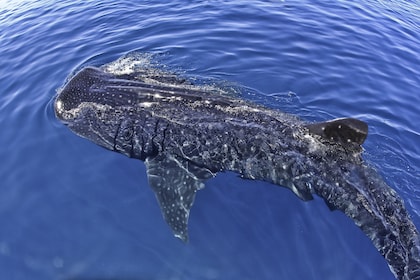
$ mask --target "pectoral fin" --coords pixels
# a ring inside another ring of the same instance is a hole
[[[155,157],[146,159],[145,163],[147,168],[147,172],[149,183],[155,193],[161,209],[164,219],[173,231],[175,236],[186,242],[188,239],[188,234],[187,229],[189,213],[194,201],[196,191],[203,188],[205,180],[214,176],[212,172],[204,167],[200,167],[189,161],[172,155],[164,154],[160,154]]]

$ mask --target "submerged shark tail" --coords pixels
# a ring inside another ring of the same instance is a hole
[[[315,192],[324,199],[331,209],[337,209],[342,211],[353,220],[372,241],[376,248],[387,261],[391,270],[398,280],[420,280],[420,239],[419,234],[401,200],[393,189],[390,188],[374,170],[363,165],[362,168],[349,168],[345,184],[332,186],[320,185],[316,185]],[[358,186],[365,186],[362,188]]]

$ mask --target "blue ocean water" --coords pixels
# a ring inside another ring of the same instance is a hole
[[[385,261],[368,239],[343,213],[330,211],[320,198],[304,203],[288,190],[265,183],[239,179],[233,174],[218,174],[198,195],[190,217],[190,240],[187,245],[174,238],[161,216],[160,210],[148,185],[143,163],[103,149],[73,134],[54,118],[52,100],[69,75],[84,65],[101,65],[133,51],[154,56],[164,66],[183,75],[240,85],[252,89],[244,98],[315,121],[348,116],[359,118],[369,123],[370,134],[364,145],[366,158],[404,200],[415,224],[420,228],[420,130],[418,126],[420,97],[420,7],[417,1],[370,0],[366,1],[167,1],[26,1],[12,0],[0,2],[0,160],[0,270],[2,279],[286,279],[394,279]]]

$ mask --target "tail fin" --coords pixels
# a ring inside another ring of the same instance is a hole
[[[348,168],[349,172],[344,184],[338,186],[334,184],[329,185],[325,184],[316,184],[315,193],[323,198],[332,209],[338,209],[354,220],[355,224],[360,227],[371,240],[377,249],[387,261],[391,270],[399,280],[420,280],[420,237],[418,232],[402,202],[394,190],[390,188],[376,172],[372,168],[365,166],[360,166],[352,168]]]

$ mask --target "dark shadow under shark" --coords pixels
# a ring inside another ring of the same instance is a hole
[[[126,73],[114,73],[106,68],[86,67],[71,78],[59,92],[54,104],[56,116],[74,132],[108,149],[145,161],[149,183],[155,193],[164,217],[176,236],[184,241],[188,239],[187,226],[189,213],[197,191],[203,188],[206,180],[215,176],[218,172],[231,171],[238,173],[244,178],[262,180],[289,188],[302,200],[310,200],[314,194],[322,197],[331,209],[341,210],[348,216],[364,231],[387,261],[397,279],[420,279],[420,246],[419,235],[400,198],[373,169],[364,163],[361,157],[361,145],[367,136],[368,128],[364,121],[348,118],[312,124],[306,123],[293,116],[224,94],[219,94],[189,84],[170,75],[133,71]]]

